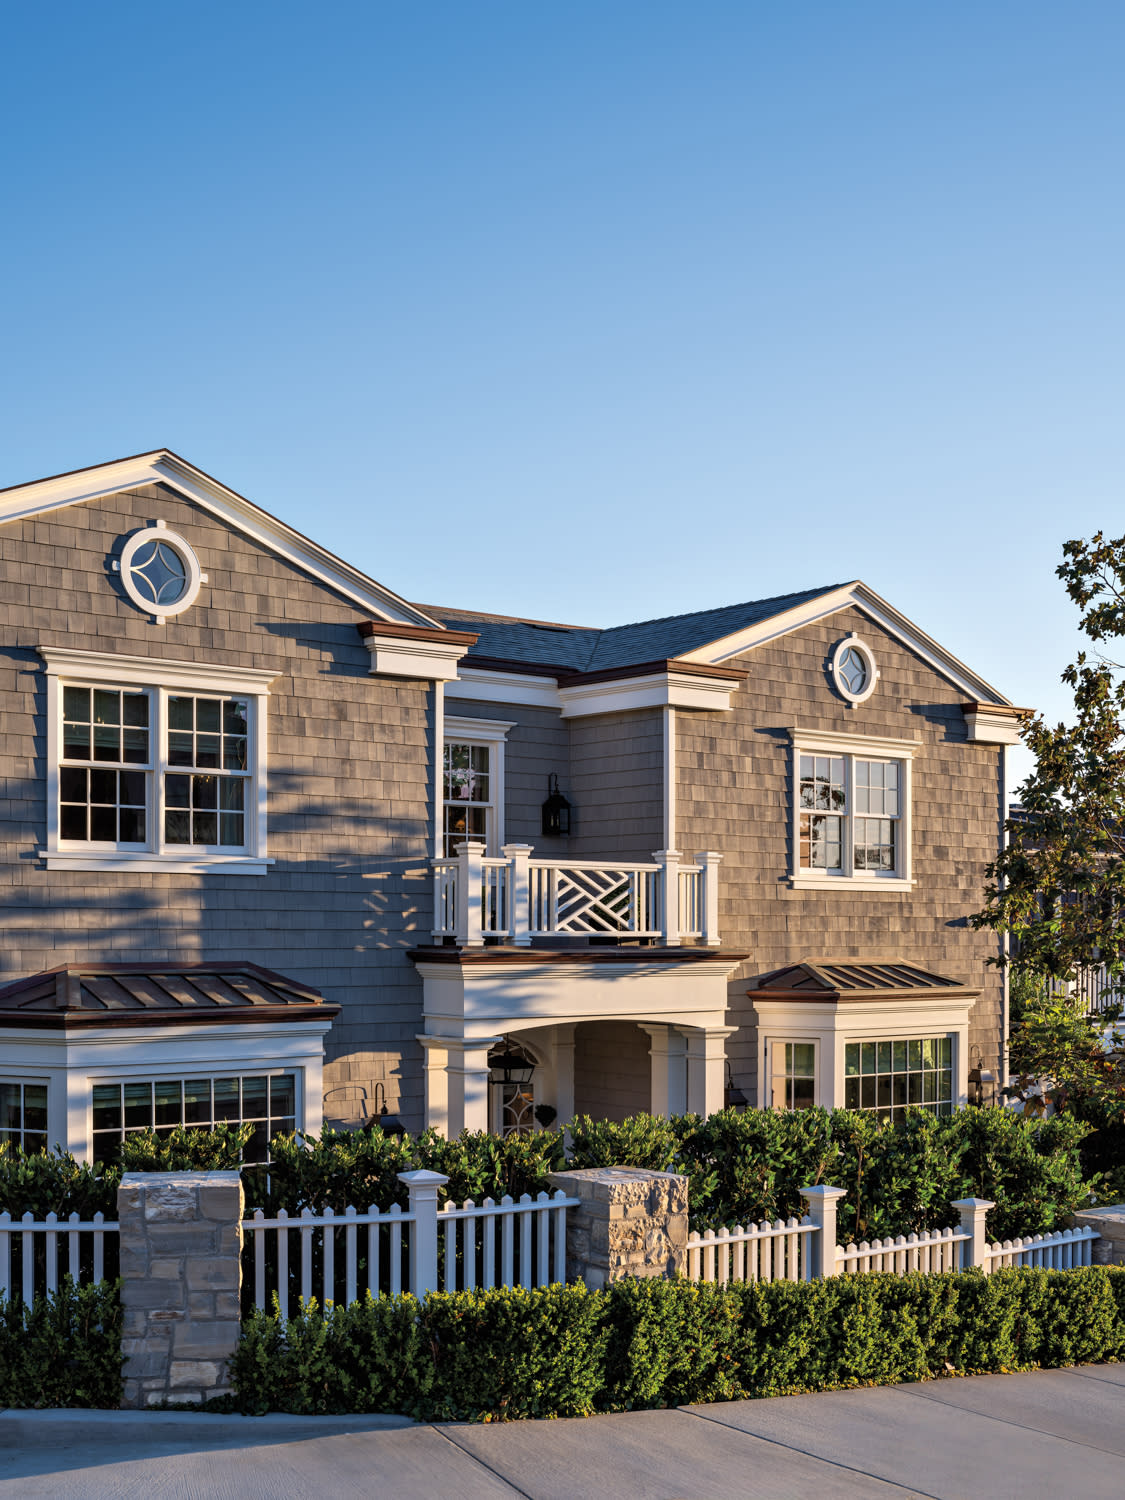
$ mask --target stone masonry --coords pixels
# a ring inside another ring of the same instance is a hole
[[[687,1271],[688,1178],[675,1174],[628,1167],[607,1167],[550,1173],[550,1185],[581,1201],[567,1213],[567,1281],[580,1279],[593,1291],[626,1277],[667,1277]]]
[[[1103,1206],[1074,1214],[1076,1227],[1088,1227],[1097,1231],[1101,1238],[1092,1244],[1092,1263],[1100,1265],[1125,1265],[1125,1204]]]
[[[124,1321],[124,1408],[140,1408],[168,1401],[198,1401],[226,1393],[230,1389],[226,1363],[233,1353],[239,1339],[242,1231],[244,1195],[238,1171],[124,1174],[118,1193]]]

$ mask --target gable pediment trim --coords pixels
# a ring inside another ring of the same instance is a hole
[[[163,484],[366,611],[390,623],[443,630],[441,624],[331,552],[169,450],[156,451],[0,490],[0,523],[42,515],[75,504],[86,503],[147,485]]]

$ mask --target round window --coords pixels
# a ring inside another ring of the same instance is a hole
[[[871,650],[853,633],[837,645],[833,654],[831,666],[833,680],[840,694],[854,705],[865,701],[874,691],[879,675]]]
[[[118,565],[123,585],[130,599],[141,609],[159,619],[182,612],[194,602],[204,578],[193,550],[184,539],[172,532],[161,521],[131,536],[123,549]]]

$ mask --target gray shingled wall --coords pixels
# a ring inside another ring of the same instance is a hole
[[[354,627],[365,613],[193,505],[157,486],[0,527],[0,683],[3,742],[3,815],[0,831],[0,977],[8,981],[66,960],[249,959],[315,985],[345,1008],[328,1036],[326,1086],[351,1114],[377,1081],[385,1081],[388,1103],[414,1125],[421,1119],[420,1048],[421,984],[405,952],[431,925],[431,889],[426,863],[431,841],[432,685],[368,676],[369,656]],[[36,854],[45,842],[45,677],[35,647],[40,644],[171,659],[278,669],[269,708],[269,853],[276,865],[263,877],[46,871]],[[195,547],[209,581],[190,610],[158,627],[132,606],[106,565],[124,535],[159,517]]]
[[[631,1022],[607,1021],[580,1024],[575,1031],[575,1113],[589,1115],[595,1119],[623,1120],[650,1107],[651,1085],[650,1038],[639,1026]]]
[[[857,610],[849,610],[756,649],[732,664],[749,670],[749,682],[736,692],[730,715],[677,710],[677,844],[687,855],[708,847],[720,851],[720,921],[724,946],[749,949],[753,956],[730,985],[731,1021],[745,1028],[727,1043],[736,1081],[753,1098],[756,1058],[746,978],[793,961],[819,957],[900,957],[983,989],[971,1017],[970,1042],[980,1045],[988,1066],[998,1065],[1002,979],[985,961],[999,950],[995,935],[971,931],[965,918],[981,904],[985,865],[998,851],[1001,829],[999,746],[967,742],[961,691]],[[790,890],[791,754],[787,730],[795,726],[920,741],[913,763],[913,891]],[[871,699],[856,708],[849,707],[830,686],[826,665],[837,642],[853,630],[873,649],[882,676]]]
[[[571,720],[571,799],[575,806],[575,835],[569,840],[569,852],[574,858],[596,859],[601,858],[648,862],[663,845],[663,713],[659,708],[597,715]]]

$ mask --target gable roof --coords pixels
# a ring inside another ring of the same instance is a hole
[[[370,613],[394,623],[435,628],[436,621],[348,563],[168,449],[156,450],[0,490],[0,523],[34,516],[151,484],[166,485]]]
[[[237,1023],[241,1022],[331,1020],[339,1013],[339,1005],[325,1002],[318,990],[251,963],[175,964],[143,963],[63,964],[0,988],[0,1026],[55,1029],[78,1026],[117,1026]]]
[[[517,671],[522,664],[533,670],[554,669],[556,675],[620,671],[647,663],[676,661],[700,667],[719,667],[765,643],[853,605],[927,662],[975,702],[1010,707],[1007,698],[861,581],[855,580],[682,615],[668,616],[607,629],[563,625],[436,606],[420,606],[449,628],[475,630],[479,640],[462,664],[469,669],[482,658],[491,666]]]

